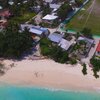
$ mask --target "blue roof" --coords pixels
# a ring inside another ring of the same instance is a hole
[[[52,41],[58,43],[60,42],[63,36],[61,34],[55,33],[53,33],[49,35],[48,38]]]
[[[41,26],[40,30],[44,32],[45,32],[49,30],[46,28],[42,28]]]
[[[29,32],[34,33],[38,35],[40,35],[45,32],[49,30],[45,28],[39,28],[33,27],[31,28],[30,28]]]

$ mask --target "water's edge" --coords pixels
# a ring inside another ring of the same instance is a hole
[[[86,92],[85,90],[85,92],[81,91],[80,92],[76,90],[77,91],[73,91],[64,89],[62,89],[49,88],[39,87],[26,86],[22,86],[6,85],[0,85],[0,100],[85,100],[83,99],[88,100],[100,100],[100,93],[92,92],[94,91],[90,92]]]

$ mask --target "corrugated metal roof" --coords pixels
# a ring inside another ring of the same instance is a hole
[[[63,36],[61,34],[53,33],[51,34],[50,34],[48,38],[52,41],[58,43],[60,42]]]
[[[71,42],[64,39],[62,39],[59,44],[59,46],[65,50],[68,50],[72,44]]]
[[[57,4],[50,4],[50,8],[57,9],[59,9],[61,5]]]
[[[40,30],[35,28],[30,28],[29,32],[33,33],[37,35],[42,35],[43,31]]]
[[[58,18],[58,16],[52,15],[47,14],[47,15],[42,18],[42,19],[47,20],[56,20],[54,19]]]

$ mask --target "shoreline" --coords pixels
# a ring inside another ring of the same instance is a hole
[[[46,87],[42,86],[29,85],[25,85],[19,84],[21,85],[16,84],[12,84],[4,83],[2,86],[1,84],[0,82],[0,88],[3,87],[9,87],[22,88],[36,89],[42,90],[46,90],[54,92],[58,91],[65,92],[69,92],[82,93],[90,93],[97,94],[95,93],[100,94],[100,89],[98,90],[90,90],[86,89],[88,90],[78,89],[73,89],[63,88],[57,87],[53,87],[49,86],[49,87],[44,86]]]
[[[5,87],[13,87],[24,88],[22,87],[28,88],[32,88],[46,90],[55,91],[59,91],[72,92],[76,92],[89,93],[100,93],[100,88],[95,87],[93,88],[89,88],[91,89],[87,88],[87,89],[75,87],[73,88],[74,87],[69,88],[67,87],[65,88],[61,86],[62,87],[57,87],[49,85],[50,86],[43,85],[45,86],[41,85],[37,85],[31,84],[32,85],[28,84],[27,85],[25,84],[18,84],[4,83],[2,85],[0,81],[0,87],[4,86]]]
[[[14,62],[16,66],[7,71],[6,74],[0,77],[0,86],[3,85],[15,86],[24,87],[22,86],[29,87],[37,87],[55,89],[62,90],[83,91],[87,91],[99,92],[100,90],[100,77],[99,79],[95,79],[92,75],[93,74],[90,67],[89,69],[88,67],[88,75],[86,76],[83,75],[81,71],[82,68],[80,64],[76,65],[72,66],[73,65],[60,64],[55,62],[51,60],[40,60],[36,61],[26,60],[22,60],[24,61]],[[8,62],[12,62],[10,61],[5,61],[8,65]]]

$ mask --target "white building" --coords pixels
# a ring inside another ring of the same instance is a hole
[[[58,19],[58,16],[48,14],[42,18],[43,22],[50,23],[54,22],[53,21]]]

